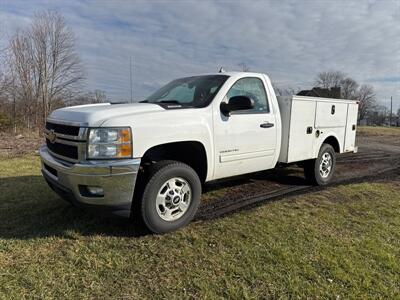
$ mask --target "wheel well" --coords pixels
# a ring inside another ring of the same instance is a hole
[[[329,136],[331,137],[326,138],[323,143],[328,144],[332,146],[334,148],[335,152],[340,153],[340,146],[338,140],[333,136]]]
[[[142,163],[140,164],[144,167],[149,164],[151,164],[163,160],[174,160],[182,162],[190,166],[195,170],[199,177],[202,182],[206,182],[205,181],[207,174],[207,158],[205,149],[202,143],[195,141],[186,141],[182,142],[176,142],[158,145],[151,148],[147,150],[142,158]]]

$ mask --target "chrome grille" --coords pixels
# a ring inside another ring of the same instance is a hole
[[[46,122],[46,126],[44,131],[46,140],[46,144],[49,151],[53,156],[66,161],[71,162],[78,162],[86,159],[86,150],[87,128],[80,126],[77,123],[69,124],[66,122],[58,123],[55,119],[50,122]]]

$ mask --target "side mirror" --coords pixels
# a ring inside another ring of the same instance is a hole
[[[223,115],[229,116],[231,111],[246,110],[254,108],[254,102],[253,100],[246,96],[234,96],[229,99],[228,103],[222,102],[220,105],[220,109]]]

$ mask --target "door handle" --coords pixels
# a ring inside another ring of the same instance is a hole
[[[260,127],[263,128],[270,128],[274,126],[274,124],[272,123],[267,122],[260,124]]]

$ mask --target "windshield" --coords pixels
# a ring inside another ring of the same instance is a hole
[[[158,103],[177,104],[182,106],[195,107],[206,107],[212,100],[226,80],[229,77],[225,75],[208,75],[206,76],[196,76],[177,79],[162,87],[142,102],[149,103]]]

